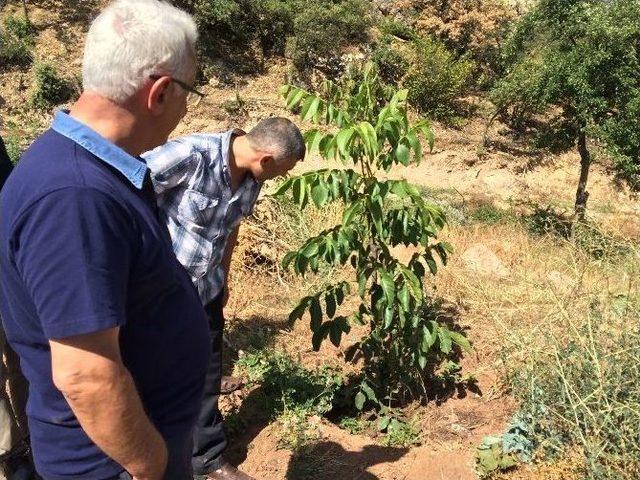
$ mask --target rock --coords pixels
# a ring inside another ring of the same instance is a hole
[[[505,278],[509,276],[509,270],[494,252],[484,245],[480,244],[471,247],[464,252],[461,257],[467,269],[473,270],[480,274],[490,276],[495,276],[501,278]]]
[[[553,270],[548,273],[546,277],[549,283],[554,290],[565,292],[571,289],[574,285],[574,281],[571,277],[556,270]]]

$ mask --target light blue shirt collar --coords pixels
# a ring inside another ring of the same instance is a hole
[[[109,165],[121,172],[136,188],[141,189],[148,169],[147,165],[142,161],[132,156],[117,146],[107,140],[90,128],[72,117],[66,111],[57,111],[52,125],[52,129],[80,145]]]

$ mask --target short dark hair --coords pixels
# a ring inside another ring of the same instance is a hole
[[[306,148],[304,139],[299,129],[294,123],[287,119],[282,117],[271,117],[262,120],[252,129],[247,134],[247,138],[251,146],[257,149],[271,153],[276,161],[281,162],[289,160],[298,160],[303,159],[306,153]]]

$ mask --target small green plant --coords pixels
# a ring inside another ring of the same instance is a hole
[[[470,210],[469,216],[472,221],[482,223],[488,225],[493,225],[514,220],[514,215],[510,211],[498,208],[489,204],[484,204]]]
[[[340,428],[346,430],[350,433],[354,435],[359,434],[365,431],[368,426],[368,422],[354,417],[345,417],[340,420],[339,424]]]
[[[332,283],[315,294],[304,297],[289,317],[293,322],[309,312],[313,348],[318,349],[326,338],[337,346],[353,324],[367,326],[367,334],[347,349],[346,360],[365,359],[361,383],[354,391],[353,402],[359,411],[368,404],[379,409],[407,398],[418,384],[426,395],[426,382],[431,362],[451,353],[456,346],[470,349],[468,339],[428,316],[429,303],[425,291],[427,271],[435,276],[439,268],[436,258],[445,264],[453,247],[436,239],[446,220],[441,209],[424,201],[418,188],[404,180],[378,180],[376,171],[389,171],[393,165],[405,165],[422,160],[421,135],[433,146],[434,136],[427,120],[410,123],[407,110],[407,90],[401,90],[387,98],[373,65],[369,64],[362,71],[338,84],[326,81],[320,93],[311,93],[294,86],[286,86],[282,91],[289,109],[299,109],[302,119],[334,127],[330,134],[324,129],[313,129],[305,134],[310,151],[318,150],[325,160],[340,160],[346,168],[313,171],[285,180],[274,195],[290,195],[301,210],[311,202],[320,208],[332,202],[344,203],[342,223],[309,239],[296,251],[290,252],[283,260],[283,268],[291,267],[300,276],[317,271],[322,265],[351,266],[357,286],[358,302],[348,313],[339,311],[351,292],[351,283],[346,281]],[[403,263],[392,254],[391,247],[400,245],[411,246],[417,250],[409,262]]]
[[[323,416],[332,409],[335,396],[343,384],[343,378],[337,371],[325,366],[313,372],[307,369],[282,352],[263,350],[242,356],[235,365],[248,379],[250,383],[260,385],[262,403],[268,415],[277,420],[281,432],[279,442],[279,447],[294,449],[309,443],[318,438],[317,428],[309,421],[313,416]]]
[[[383,445],[394,447],[409,447],[421,444],[421,431],[414,422],[409,422],[394,414],[392,410],[388,410],[381,413],[378,422],[378,430],[386,433],[382,440]]]
[[[508,470],[516,466],[520,463],[526,463],[531,462],[533,456],[535,445],[533,438],[534,434],[531,430],[531,422],[523,420],[519,415],[516,415],[509,424],[504,434],[500,436],[494,436],[484,437],[482,444],[476,449],[476,471],[480,478],[489,478],[495,473]]]
[[[5,137],[4,141],[7,152],[12,163],[15,165],[18,161],[22,153],[22,150],[20,142],[20,137],[14,134],[10,134]]]
[[[70,83],[61,77],[53,66],[49,64],[38,64],[35,70],[35,89],[31,99],[31,103],[35,108],[46,109],[59,105],[71,99],[74,94],[74,90]]]
[[[270,411],[279,414],[288,409],[301,408],[311,414],[322,415],[331,410],[335,395],[342,385],[343,381],[342,376],[334,370],[326,366],[314,371],[308,370],[285,354],[280,352],[266,350],[243,355],[238,361],[236,365],[247,377],[250,382],[261,385]]]
[[[423,113],[442,119],[450,118],[456,112],[455,103],[466,87],[474,68],[473,62],[463,57],[458,58],[442,44],[429,38],[421,38],[413,42],[411,67],[403,83],[404,87],[409,90],[409,102]]]
[[[31,64],[33,59],[32,52],[34,45],[34,34],[32,24],[26,19],[13,16],[7,16],[4,20],[3,27],[0,31],[0,66],[5,68],[12,67],[25,67]]]

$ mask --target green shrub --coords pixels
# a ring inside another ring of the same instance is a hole
[[[296,15],[294,31],[295,40],[291,55],[294,64],[298,70],[304,70],[318,65],[320,59],[339,56],[341,48],[366,41],[371,23],[368,13],[368,4],[363,0],[321,0],[323,1],[308,4]]]
[[[201,32],[200,51],[205,60],[220,58],[235,66],[254,70],[263,63],[256,56],[284,55],[288,45],[294,64],[301,70],[314,66],[319,58],[333,56],[341,48],[367,38],[367,31],[371,23],[367,14],[369,5],[363,0],[322,0],[313,3],[300,0],[177,0],[175,4],[193,14]]]
[[[422,113],[441,119],[447,119],[454,115],[456,108],[455,102],[463,92],[469,80],[474,67],[473,62],[463,57],[458,58],[442,44],[429,38],[424,38],[413,42],[412,64],[404,81],[404,85],[409,91],[409,102]]]
[[[3,28],[0,32],[0,68],[19,67],[25,67],[31,64],[33,59],[32,54],[32,50],[34,45],[33,28],[31,24],[26,20],[18,17],[9,16],[5,18]]]
[[[413,40],[417,38],[417,34],[413,28],[405,22],[389,18],[384,18],[380,23],[379,27],[381,32],[386,35],[394,36],[404,40]]]
[[[372,60],[377,66],[381,79],[385,82],[391,85],[397,85],[409,70],[410,62],[407,54],[394,47],[392,43],[384,40],[374,48],[372,55]]]
[[[31,103],[35,108],[46,109],[59,105],[68,101],[74,94],[74,90],[71,84],[66,80],[60,77],[56,70],[52,65],[46,64],[38,64],[35,70],[35,90],[31,98]]]

